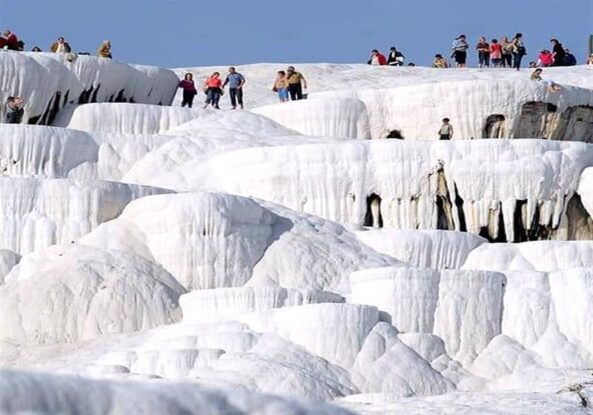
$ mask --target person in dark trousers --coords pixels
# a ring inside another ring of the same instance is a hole
[[[390,50],[387,60],[387,64],[390,66],[404,66],[405,56],[394,47],[391,47]]]
[[[188,108],[192,108],[194,99],[197,92],[193,78],[193,75],[190,73],[186,73],[183,80],[180,81],[178,87],[183,89],[183,97],[181,105],[183,107],[188,106]]]
[[[513,66],[516,70],[520,70],[522,58],[527,54],[522,38],[522,33],[517,33],[513,39],[511,40],[513,60]]]
[[[566,53],[561,43],[556,39],[551,39],[550,42],[551,42],[553,47],[552,51],[553,61],[552,66],[565,66],[565,61]]]
[[[296,71],[293,66],[289,66],[286,74],[288,85],[288,90],[292,101],[297,100],[303,99],[303,88],[307,89],[307,84],[306,80],[302,74]]]
[[[490,66],[490,46],[487,42],[485,37],[480,37],[476,47],[478,54],[479,67],[481,68]]]
[[[568,66],[573,66],[577,65],[577,60],[574,54],[571,53],[569,49],[565,49],[566,54],[565,57],[565,65]]]
[[[246,81],[243,75],[237,72],[235,67],[229,67],[229,72],[222,86],[223,90],[228,83],[229,87],[229,92],[231,104],[232,109],[236,109],[238,104],[241,110],[244,108],[243,99],[243,90],[242,88]]]
[[[23,107],[23,102],[22,98],[18,97],[9,97],[6,104],[6,123],[11,124],[20,124],[22,120],[24,113]]]
[[[219,102],[220,98],[223,93],[222,87],[222,83],[219,72],[214,72],[211,76],[207,78],[204,85],[207,99],[203,108],[207,108],[209,104],[216,109],[220,109],[219,106]]]
[[[467,51],[469,46],[466,40],[466,35],[460,35],[455,39],[452,47],[453,51],[452,57],[454,58],[457,67],[460,68],[466,67]]]
[[[448,118],[444,118],[442,121],[443,123],[438,132],[439,138],[441,140],[450,140],[453,136],[453,128]]]

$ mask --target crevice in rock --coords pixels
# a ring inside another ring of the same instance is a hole
[[[493,114],[487,117],[483,131],[483,138],[493,138],[497,139],[500,138],[504,138],[506,133],[506,119],[504,115],[500,114]]]
[[[388,139],[404,139],[404,137],[401,132],[400,130],[394,129],[395,130],[391,130],[386,137]]]
[[[514,138],[550,138],[556,129],[560,119],[557,106],[551,103],[539,102],[527,102],[522,107],[520,116],[513,135]]]
[[[374,193],[370,194],[372,195],[367,196],[366,203],[366,212],[364,220],[364,226],[379,228],[383,228],[383,220],[381,212],[381,202],[382,200],[380,196]]]

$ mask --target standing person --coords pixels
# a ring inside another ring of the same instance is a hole
[[[512,54],[513,46],[512,44],[506,36],[502,36],[500,40],[500,44],[502,49],[502,66],[507,68],[511,68],[512,66]]]
[[[491,42],[489,49],[490,55],[490,59],[493,67],[497,67],[498,68],[502,66],[502,46],[499,44],[497,39],[492,39]]]
[[[566,53],[561,43],[556,39],[551,39],[550,42],[551,42],[553,47],[552,51],[553,61],[552,66],[563,66],[565,65],[565,61]]]
[[[21,97],[9,97],[6,104],[6,123],[11,124],[20,124],[22,120],[24,114],[23,105],[23,101]]]
[[[243,102],[243,92],[242,88],[246,81],[243,75],[237,72],[235,67],[229,67],[229,73],[226,78],[222,86],[223,90],[228,83],[229,89],[231,105],[232,110],[237,108],[237,101],[241,109],[245,108],[244,107]]]
[[[481,68],[490,66],[490,45],[486,41],[486,37],[480,37],[476,46],[476,51],[477,49],[478,55],[479,67]]]
[[[59,37],[56,42],[53,43],[50,48],[50,51],[54,53],[69,53],[71,52],[71,48],[68,42],[66,42],[64,37]]]
[[[538,60],[537,65],[539,67],[548,67],[552,65],[553,61],[553,56],[551,52],[543,48],[538,56]]]
[[[443,123],[438,132],[439,138],[439,140],[450,140],[453,136],[453,128],[448,118],[443,118],[442,123],[443,121]]]
[[[565,57],[565,65],[568,66],[573,66],[577,65],[577,61],[575,55],[571,53],[569,49],[565,49],[566,54]]]
[[[511,43],[513,46],[513,66],[516,70],[520,70],[522,58],[527,54],[522,38],[523,37],[522,33],[517,33],[511,41]]]
[[[373,49],[371,52],[371,55],[366,64],[378,66],[386,65],[387,61],[384,55],[380,53],[377,49]]]
[[[405,56],[394,47],[390,47],[390,52],[387,59],[387,64],[390,66],[404,66]]]
[[[183,97],[181,105],[183,107],[188,106],[188,108],[192,108],[194,99],[197,92],[193,78],[193,75],[190,73],[186,73],[183,80],[180,81],[178,87],[183,89]]]
[[[448,68],[449,66],[449,64],[445,58],[440,54],[436,54],[432,66],[434,68]]]
[[[222,94],[222,83],[219,72],[214,72],[211,76],[206,79],[205,84],[205,91],[207,96],[207,100],[205,102],[204,108],[208,108],[208,105],[212,105],[214,108],[219,109],[219,101]]]
[[[289,101],[288,86],[288,82],[287,77],[285,71],[281,70],[282,71],[278,71],[276,79],[273,87],[273,91],[277,92],[280,101],[284,103]]]
[[[288,86],[288,91],[290,95],[291,100],[299,100],[303,99],[303,88],[305,89],[307,88],[307,84],[306,80],[302,74],[296,71],[293,66],[289,66],[286,74]]]
[[[453,43],[453,56],[455,60],[457,68],[462,68],[466,67],[467,51],[469,46],[466,40],[466,35],[461,35],[455,39]]]
[[[112,59],[111,48],[111,42],[108,40],[104,40],[106,41],[103,41],[96,54],[100,57]]]

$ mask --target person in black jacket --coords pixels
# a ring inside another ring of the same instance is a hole
[[[391,46],[389,56],[388,54],[387,64],[391,66],[403,66],[405,58],[405,56],[394,47],[392,47]]]
[[[552,43],[553,47],[552,53],[553,57],[553,61],[552,66],[563,66],[565,65],[565,61],[566,53],[561,43],[556,39],[551,39],[550,42]]]
[[[6,108],[6,123],[11,124],[19,124],[23,117],[24,111],[22,107],[23,106],[23,102],[22,98],[18,97],[9,97],[7,101]]]
[[[576,57],[572,54],[568,48],[566,49],[565,50],[566,53],[565,58],[565,65],[568,66],[573,66],[577,65],[577,61]]]

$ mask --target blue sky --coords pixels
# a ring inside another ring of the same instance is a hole
[[[365,62],[371,48],[387,51],[393,44],[403,51],[409,61],[424,65],[429,64],[435,53],[448,54],[453,37],[461,33],[468,35],[473,45],[480,35],[498,38],[502,35],[512,36],[517,31],[523,32],[530,59],[535,59],[539,48],[549,48],[549,38],[556,37],[574,52],[580,63],[586,55],[588,34],[593,33],[593,0],[498,0],[489,2],[472,0],[291,0],[287,1],[245,0],[208,1],[196,0],[0,0],[0,28],[11,28],[27,42],[27,50],[36,45],[46,50],[56,37],[64,35],[76,51],[94,51],[103,39],[112,40],[114,58],[128,62],[152,64],[169,67],[239,64],[261,62],[331,62],[344,63]],[[475,66],[476,58],[472,52],[469,63]]]

